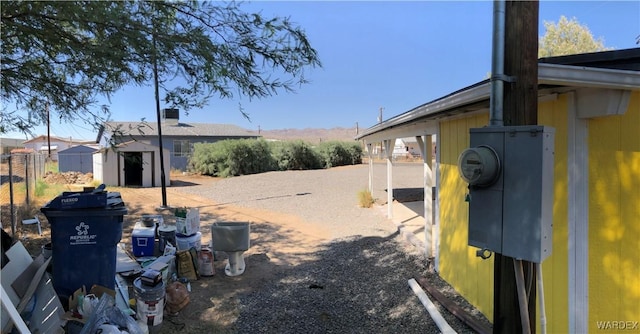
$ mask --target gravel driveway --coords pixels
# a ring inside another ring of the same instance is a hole
[[[224,179],[207,185],[181,187],[180,191],[207,197],[218,203],[269,210],[299,216],[308,224],[318,224],[331,230],[331,241],[322,245],[315,261],[306,262],[290,270],[283,271],[263,289],[240,296],[240,314],[236,326],[239,333],[439,333],[438,329],[421,303],[408,286],[407,280],[416,276],[428,276],[424,259],[399,236],[394,225],[377,209],[363,209],[358,207],[357,192],[366,188],[368,181],[368,165],[359,165],[322,170],[274,172]],[[422,186],[422,164],[409,163],[394,165],[393,188],[413,188]],[[374,197],[386,202],[386,165],[374,164]],[[469,328],[443,309],[439,307],[448,323],[460,333],[474,333]]]
[[[262,209],[295,215],[310,223],[321,224],[332,229],[334,239],[356,235],[371,236],[371,235],[386,236],[391,229],[395,232],[395,227],[382,215],[376,210],[364,210],[358,207],[358,192],[367,188],[368,182],[368,165],[358,165],[319,170],[272,172],[223,179],[206,187],[197,186],[179,188],[182,191],[206,197],[220,204],[231,204],[245,207]],[[413,188],[422,186],[423,166],[417,163],[394,164],[393,188]],[[386,164],[376,163],[374,167],[374,186],[373,196],[384,203],[387,199],[386,190]]]

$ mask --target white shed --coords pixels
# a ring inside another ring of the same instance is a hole
[[[94,179],[110,186],[151,187],[157,187],[161,186],[160,148],[141,141],[131,141],[117,145],[116,149],[110,148],[105,148],[100,150],[93,154],[93,163]],[[165,171],[165,184],[170,185],[169,165],[169,151],[165,148],[163,152]]]

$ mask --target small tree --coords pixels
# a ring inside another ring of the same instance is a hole
[[[538,57],[548,57],[610,50],[604,46],[604,42],[602,38],[595,39],[589,29],[586,25],[581,25],[575,17],[569,20],[564,16],[561,16],[557,24],[545,20],[544,24],[546,31],[544,35],[539,40],[539,44]]]

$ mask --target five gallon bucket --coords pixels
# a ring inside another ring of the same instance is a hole
[[[201,248],[201,243],[202,233],[198,232],[190,236],[184,236],[178,233],[176,236],[177,250],[188,250],[193,247],[199,251]]]
[[[136,301],[136,311],[138,319],[146,323],[151,333],[153,329],[158,329],[163,320],[163,316],[165,297],[165,285],[163,281],[154,286],[148,286],[143,284],[140,277],[137,277],[133,282]]]
[[[159,244],[159,248],[160,254],[164,252],[165,247],[169,242],[173,247],[177,247],[176,240],[176,226],[158,226]]]

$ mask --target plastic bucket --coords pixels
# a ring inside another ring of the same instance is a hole
[[[201,240],[202,236],[201,232],[198,232],[190,236],[188,236],[176,235],[177,250],[188,250],[193,247],[195,247],[198,252],[201,248]]]
[[[138,277],[133,282],[135,298],[136,298],[136,313],[139,320],[147,324],[150,333],[158,331],[163,319],[165,296],[165,285],[163,281],[152,287],[143,284],[140,277]]]
[[[199,272],[201,276],[214,276],[215,274],[214,262],[214,258],[213,254],[211,250],[207,248],[203,248],[198,254]]]
[[[52,255],[52,244],[50,243],[48,243],[42,246],[42,254],[45,260],[49,259]]]
[[[159,240],[159,250],[161,254],[164,252],[165,247],[169,242],[172,246],[177,247],[176,242],[176,226],[161,226],[158,228]]]

